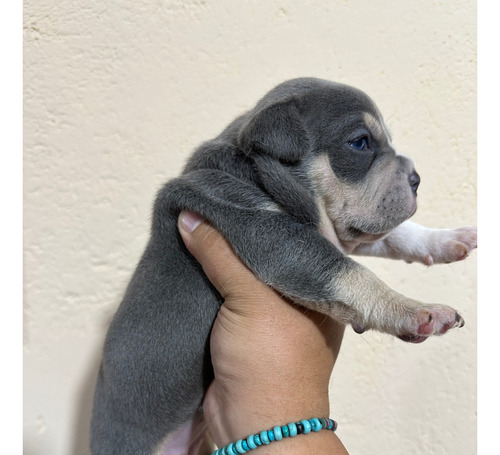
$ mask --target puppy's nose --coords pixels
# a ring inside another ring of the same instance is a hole
[[[417,172],[413,171],[413,172],[409,177],[409,183],[412,190],[416,195],[417,191],[417,190],[420,183],[420,177]]]

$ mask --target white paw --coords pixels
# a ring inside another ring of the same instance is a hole
[[[463,260],[467,258],[471,251],[477,247],[477,228],[471,226],[450,230],[446,229],[434,231],[430,237],[428,243],[428,251],[420,261],[429,266],[434,264],[443,263],[449,263]]]

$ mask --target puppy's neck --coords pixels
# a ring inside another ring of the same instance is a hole
[[[336,233],[332,223],[328,216],[323,199],[319,196],[317,199],[317,205],[319,209],[320,213],[320,217],[319,232],[336,247],[344,254],[348,253],[340,241]]]

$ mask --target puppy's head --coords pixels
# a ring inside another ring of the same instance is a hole
[[[301,175],[308,174],[308,191],[312,191],[321,212],[332,225],[339,240],[344,243],[374,240],[388,232],[413,215],[417,207],[416,196],[420,180],[411,160],[396,153],[392,145],[391,137],[377,107],[367,95],[355,88],[318,79],[307,78],[289,81],[275,88],[259,102],[241,133],[240,140],[243,149],[271,156]]]

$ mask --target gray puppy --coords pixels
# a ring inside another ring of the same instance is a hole
[[[476,229],[472,227],[450,230],[431,229],[406,221],[415,213],[419,178],[410,159],[396,154],[380,111],[366,94],[349,86],[311,78],[287,81],[273,89],[250,111],[233,121],[218,137],[201,145],[189,160],[181,177],[167,183],[158,193],[154,207],[150,240],[110,326],[104,349],[104,356],[96,387],[91,442],[93,455],[184,454],[196,451],[187,441],[200,425],[199,411],[205,390],[213,378],[209,354],[209,334],[222,299],[183,244],[177,229],[177,218],[182,208],[200,213],[228,239],[238,256],[261,280],[296,303],[351,325],[358,333],[371,328],[415,343],[464,324],[462,317],[449,306],[421,303],[395,292],[364,267],[347,256],[352,253],[421,262],[428,265],[463,260],[476,245]]]

